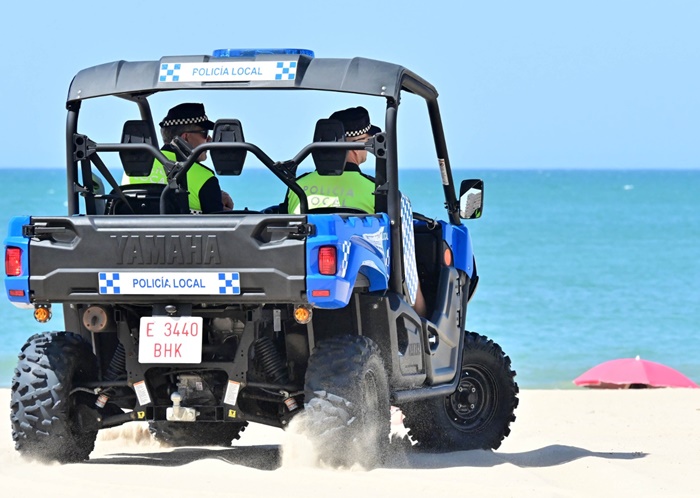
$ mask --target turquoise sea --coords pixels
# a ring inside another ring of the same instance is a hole
[[[700,384],[700,171],[668,170],[541,170],[456,171],[455,179],[475,177],[485,179],[485,208],[483,218],[469,222],[480,278],[479,288],[468,309],[467,327],[497,341],[511,358],[521,388],[574,388],[571,380],[599,362],[619,357],[640,357],[670,365]],[[65,215],[66,178],[62,169],[0,170],[0,229],[4,236],[9,218],[16,215]],[[62,330],[62,315],[56,308],[50,324],[36,324],[29,311],[15,308],[0,297],[0,319],[4,325],[0,345],[0,386],[9,387],[17,353],[27,337],[41,330]],[[239,207],[258,209],[280,201],[285,189],[266,171],[249,169],[239,178],[225,178],[221,182]],[[414,210],[433,217],[444,217],[443,196],[438,169],[402,171],[401,188],[412,199]]]

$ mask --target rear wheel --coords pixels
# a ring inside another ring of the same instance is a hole
[[[318,343],[309,360],[305,381],[305,396],[304,431],[311,439],[321,460],[332,466],[349,466],[358,463],[368,468],[372,468],[382,464],[389,444],[390,420],[390,407],[388,381],[380,351],[376,343],[365,337],[347,335],[335,337]]]
[[[79,335],[67,332],[49,332],[32,336],[22,348],[12,382],[11,411],[12,433],[16,448],[22,455],[44,461],[57,461],[61,463],[78,462],[87,459],[94,448],[97,430],[82,430],[79,423],[82,414],[89,416],[90,406],[94,404],[95,395],[82,391],[73,392],[74,387],[86,381],[96,380],[96,360],[89,343]]]
[[[401,407],[405,416],[404,423],[413,439],[424,448],[442,450],[496,449],[510,432],[510,423],[515,420],[514,411],[518,404],[518,386],[514,379],[515,373],[511,368],[511,363],[498,344],[479,334],[468,332],[465,337],[459,385],[453,395],[407,404]]]
[[[239,423],[233,422],[183,422],[155,421],[149,423],[149,429],[154,438],[161,443],[170,446],[218,446],[227,447],[231,446],[233,440],[240,439],[240,433],[244,431],[248,423],[244,422]]]

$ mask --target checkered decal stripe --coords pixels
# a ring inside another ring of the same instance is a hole
[[[297,61],[290,61],[288,62],[277,62],[277,70],[275,74],[275,80],[294,80],[296,75]]]
[[[240,277],[238,272],[231,273],[220,273],[218,274],[220,285],[219,289],[219,293],[222,294],[238,295],[241,293],[240,284]]]
[[[99,286],[101,294],[120,294],[120,288],[119,273],[115,273],[99,272]]]
[[[413,223],[412,209],[410,201],[405,195],[401,194],[402,241],[403,251],[404,281],[407,289],[409,304],[414,305],[418,287],[418,275],[416,262]]]
[[[179,72],[181,69],[181,64],[179,63],[174,64],[162,63],[159,75],[159,82],[179,82]]]
[[[342,257],[340,267],[338,273],[338,277],[345,278],[349,262],[349,256],[351,247],[351,243],[348,241],[344,241],[341,248],[342,250]]]

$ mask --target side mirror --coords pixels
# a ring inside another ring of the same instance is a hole
[[[476,219],[481,217],[483,210],[483,193],[484,185],[482,180],[476,179],[471,179],[469,180],[462,180],[460,187],[460,204],[459,214],[461,219]]]

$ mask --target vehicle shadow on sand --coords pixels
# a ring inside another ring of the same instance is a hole
[[[632,460],[646,457],[647,453],[637,452],[598,452],[579,447],[563,445],[551,445],[530,451],[515,453],[506,453],[497,451],[479,450],[439,453],[424,451],[409,445],[400,443],[391,445],[391,450],[383,467],[393,469],[437,469],[459,467],[492,467],[507,463],[523,468],[542,468],[560,465],[584,458],[601,458],[611,460]],[[181,448],[144,453],[140,452],[129,453],[125,452],[110,454],[90,459],[87,464],[136,465],[170,467],[180,466],[209,459],[215,459],[234,465],[239,465],[260,470],[275,470],[280,468],[282,460],[282,447],[278,445],[261,445],[257,446],[240,446],[229,448]]]
[[[184,448],[168,449],[146,453],[142,452],[124,452],[109,454],[91,459],[85,463],[91,464],[134,465],[169,467],[175,467],[209,459],[214,459],[235,465],[240,465],[261,470],[274,470],[280,467],[280,445],[260,445],[258,446],[242,446],[227,448],[215,448],[211,447],[195,448],[188,447]]]
[[[503,464],[509,464],[524,468],[540,468],[551,467],[568,463],[583,458],[601,458],[611,460],[632,460],[646,457],[647,453],[635,452],[598,452],[574,446],[560,445],[550,445],[534,450],[515,453],[506,453],[501,451],[477,450],[442,453],[423,451],[416,447],[393,453],[389,458],[385,467],[399,469],[437,469],[457,467],[492,467]]]

